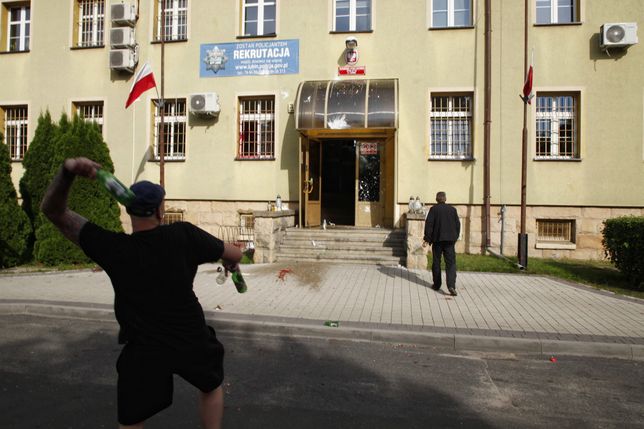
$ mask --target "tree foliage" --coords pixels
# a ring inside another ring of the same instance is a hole
[[[614,265],[624,274],[625,274],[636,288],[642,288],[644,284],[644,216],[625,216],[616,218],[604,220],[603,237],[602,243],[606,254]]]

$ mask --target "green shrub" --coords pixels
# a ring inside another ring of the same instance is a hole
[[[31,231],[29,219],[18,203],[17,194],[11,178],[11,164],[9,152],[7,147],[3,142],[2,134],[0,134],[0,268],[12,267],[22,263],[27,257],[27,253],[29,238]]]
[[[75,117],[70,124],[64,116],[60,123],[54,143],[56,147],[52,165],[51,178],[55,175],[66,158],[77,157],[87,157],[101,164],[106,170],[113,172],[114,168],[108,149],[96,125]],[[80,178],[75,179],[69,194],[68,204],[69,208],[91,221],[107,229],[115,231],[122,231],[118,203],[94,181]],[[37,228],[34,252],[37,261],[47,265],[86,263],[90,261],[79,248],[70,242],[49,222],[45,221]]]
[[[644,217],[627,216],[604,220],[603,237],[602,242],[606,255],[611,261],[632,283],[637,288],[641,288],[644,281]]]

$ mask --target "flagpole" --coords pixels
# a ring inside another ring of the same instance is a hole
[[[160,25],[161,27],[160,31],[161,43],[161,91],[159,107],[160,109],[160,119],[159,142],[159,153],[160,161],[159,165],[160,171],[160,185],[164,188],[164,174],[165,142],[164,119],[164,112],[165,108],[164,97],[164,74],[165,40],[165,5],[163,1],[160,2],[161,8],[161,21]]]
[[[527,178],[527,154],[528,150],[527,125],[527,101],[524,99],[523,108],[522,150],[521,185],[521,201],[520,224],[520,233],[518,237],[518,263],[523,269],[527,268],[528,260],[528,237],[526,233],[526,200]],[[528,50],[528,0],[524,0],[524,78],[528,74],[528,58],[527,54]]]

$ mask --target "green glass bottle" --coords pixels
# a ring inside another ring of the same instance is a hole
[[[234,284],[239,294],[240,293],[245,293],[247,290],[247,286],[245,281],[242,275],[241,271],[233,271],[231,277]]]
[[[135,196],[133,192],[117,179],[114,175],[103,169],[98,169],[96,173],[96,178],[103,186],[118,202],[127,207],[134,200]]]

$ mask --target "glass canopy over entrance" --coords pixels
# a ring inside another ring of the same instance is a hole
[[[300,83],[296,99],[296,129],[305,133],[309,130],[396,129],[398,120],[398,79],[361,79],[357,80],[307,81]]]

